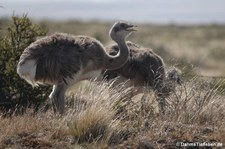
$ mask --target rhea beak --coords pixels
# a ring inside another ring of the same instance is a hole
[[[131,25],[131,24],[127,26],[126,31],[132,31],[130,32],[136,31],[138,31],[134,28],[138,26],[136,25]]]

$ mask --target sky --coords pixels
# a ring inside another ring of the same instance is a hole
[[[97,20],[106,21],[123,20],[144,23],[155,23],[166,24],[170,23],[181,24],[210,24],[214,23],[221,24],[225,24],[225,0],[0,0],[0,6],[3,6],[3,8],[0,7],[0,17],[10,17],[13,13],[19,15],[27,13],[29,17],[39,20],[43,19],[60,20],[72,20],[76,19],[83,20]]]

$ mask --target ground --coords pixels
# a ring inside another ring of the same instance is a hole
[[[151,48],[164,59],[167,66],[176,66],[182,70],[184,79],[183,84],[177,87],[175,91],[167,98],[165,113],[161,113],[158,108],[158,104],[155,96],[151,89],[144,89],[143,93],[132,97],[130,96],[131,88],[127,88],[125,83],[115,87],[111,87],[110,82],[84,82],[74,87],[67,95],[66,110],[63,115],[54,114],[51,108],[48,99],[37,112],[32,108],[28,108],[26,112],[22,115],[15,112],[12,116],[2,114],[0,117],[0,148],[15,148],[19,149],[42,148],[63,148],[76,148],[80,149],[87,148],[122,148],[159,149],[164,148],[168,149],[189,148],[224,148],[225,144],[225,82],[224,78],[225,74],[225,26],[221,25],[208,25],[188,26],[139,24],[138,31],[131,35],[130,40],[143,46]],[[112,23],[71,21],[63,22],[46,21],[36,22],[48,30],[48,34],[55,32],[66,32],[72,34],[79,34],[92,36],[98,39],[107,45],[112,42],[108,36],[108,32]],[[1,29],[8,25],[7,19],[5,22],[1,21]],[[3,35],[4,30],[0,30]]]
[[[189,143],[201,145],[210,145],[214,148],[223,148],[225,144],[225,101],[225,96],[214,82],[206,82],[195,78],[195,79],[188,81],[177,87],[176,91],[167,99],[166,110],[164,114],[159,112],[154,93],[150,90],[146,89],[144,96],[140,94],[130,99],[130,89],[125,87],[124,83],[112,89],[108,83],[104,82],[85,82],[76,87],[68,95],[65,115],[55,115],[51,109],[45,111],[42,109],[35,113],[30,108],[25,115],[14,115],[10,117],[0,117],[0,144],[1,148],[79,148],[144,148],[156,149],[161,148],[172,148],[170,149],[182,148]]]

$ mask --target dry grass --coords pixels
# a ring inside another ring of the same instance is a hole
[[[26,114],[19,116],[14,116],[6,118],[0,117],[0,148],[92,148],[160,148],[179,148],[175,143],[184,142],[213,142],[225,144],[225,98],[224,91],[219,90],[219,85],[212,81],[205,81],[198,78],[193,78],[192,80],[186,81],[183,85],[178,87],[176,91],[167,99],[167,106],[165,114],[160,114],[157,110],[157,106],[154,95],[151,91],[146,89],[144,95],[140,94],[129,100],[130,89],[125,87],[125,84],[121,84],[116,88],[112,88],[110,83],[101,82],[95,83],[86,82],[72,94],[74,95],[69,95],[67,102],[67,112],[62,116],[54,115],[51,110],[46,112],[40,111],[36,114],[32,114],[32,110]]]
[[[55,148],[59,149],[70,148],[82,149],[87,148],[122,148],[145,148],[156,149],[169,148],[173,149],[180,148],[176,143],[183,142],[210,142],[223,143],[223,149],[225,144],[225,80],[213,79],[209,77],[203,78],[191,77],[196,74],[212,76],[224,76],[225,36],[225,27],[216,25],[206,26],[178,26],[170,25],[166,26],[144,25],[139,25],[139,31],[131,36],[130,40],[150,48],[153,48],[155,52],[162,56],[166,63],[176,64],[182,69],[187,79],[183,85],[178,87],[167,100],[167,105],[165,114],[158,113],[158,106],[154,95],[152,91],[146,89],[145,93],[129,98],[130,88],[126,88],[125,84],[121,84],[115,88],[111,88],[111,83],[99,82],[90,83],[86,82],[79,86],[73,88],[74,92],[68,94],[66,111],[65,115],[59,116],[53,114],[52,110],[45,111],[41,110],[34,114],[33,109],[28,110],[27,114],[8,117],[0,116],[0,148],[16,148],[20,149],[37,148]],[[53,32],[66,32],[74,34],[81,34],[95,37],[107,45],[111,41],[107,33],[112,23],[86,22],[73,21],[63,22],[52,22],[44,21],[39,24],[49,29],[49,34]]]
[[[0,142],[1,146],[0,148],[36,148],[40,147],[45,148],[50,148],[56,145],[61,145],[54,141],[50,142],[52,134],[56,131],[59,126],[59,123],[57,123],[58,119],[54,116],[53,116],[51,112],[47,113],[40,113],[36,115],[33,115],[33,113],[31,109],[30,112],[21,116],[14,116],[7,118],[0,117],[0,128],[1,126],[0,133]]]

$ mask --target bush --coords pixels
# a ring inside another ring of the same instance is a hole
[[[7,32],[5,36],[0,38],[0,107],[1,111],[5,112],[9,112],[9,111],[13,112],[17,110],[21,112],[25,112],[25,110],[28,106],[35,105],[36,109],[38,107],[39,103],[46,99],[48,94],[48,87],[40,88],[36,88],[34,89],[17,75],[16,70],[17,64],[21,54],[28,45],[35,40],[37,36],[42,36],[46,34],[46,31],[38,26],[32,23],[28,17],[25,15],[21,17],[12,16],[12,24],[7,28]]]

